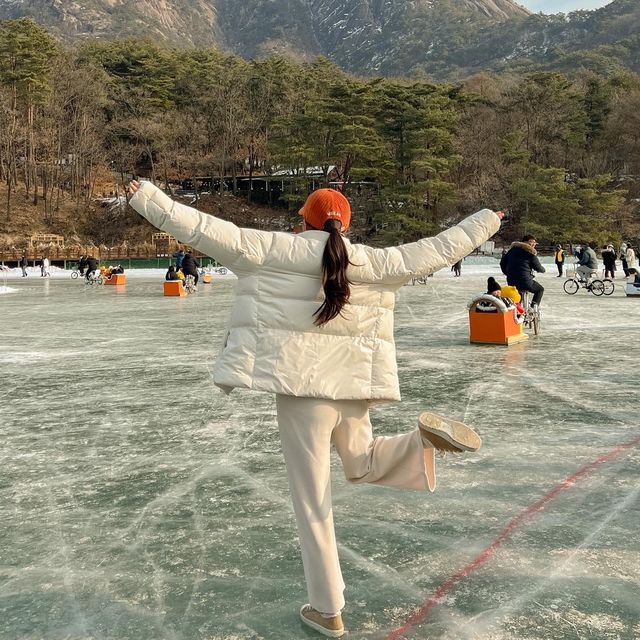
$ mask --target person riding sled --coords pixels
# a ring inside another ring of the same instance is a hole
[[[435,451],[475,451],[482,445],[479,436],[465,424],[426,412],[419,416],[417,427],[399,436],[373,436],[369,412],[371,403],[400,400],[393,330],[395,291],[415,277],[426,276],[463,258],[498,231],[502,214],[484,209],[435,237],[400,246],[381,249],[350,243],[343,235],[349,228],[351,212],[347,198],[334,189],[320,189],[310,194],[301,210],[305,231],[296,235],[243,228],[175,202],[150,182],[131,182],[131,206],[154,225],[231,269],[238,276],[237,295],[222,350],[214,366],[213,382],[229,394],[235,387],[275,393],[278,425],[299,535],[309,602],[299,610],[302,622],[327,637],[339,637],[345,632],[342,617],[345,587],[340,568],[331,506],[330,461],[331,444],[337,449],[347,479],[353,483],[368,483],[420,491],[433,491],[436,485]]]
[[[487,283],[487,294],[501,299],[508,308],[514,307],[518,315],[519,314],[524,314],[525,310],[521,303],[521,297],[516,287],[510,286],[501,286],[493,277],[489,277]]]

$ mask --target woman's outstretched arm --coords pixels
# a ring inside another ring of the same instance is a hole
[[[134,209],[156,227],[172,235],[180,242],[190,246],[213,258],[220,263],[230,267],[237,266],[248,268],[261,264],[272,241],[270,232],[239,228],[232,223],[199,211],[191,207],[175,202],[160,189],[151,183],[132,181],[129,188],[133,195],[129,203]]]
[[[468,255],[476,248],[493,236],[499,229],[504,213],[485,209],[470,216],[454,226],[433,237],[425,238],[415,242],[376,251],[378,274],[383,281],[402,283],[413,277],[425,276],[452,265]]]

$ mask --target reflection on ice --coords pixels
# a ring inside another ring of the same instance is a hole
[[[4,395],[0,423],[3,445],[1,481],[0,636],[19,639],[96,638],[152,640],[302,639],[316,637],[297,623],[297,608],[305,601],[301,566],[275,422],[274,400],[267,395],[236,393],[227,398],[211,386],[209,370],[223,331],[234,280],[220,280],[187,299],[162,298],[160,279],[134,278],[120,296],[60,277],[44,284],[34,277],[10,282],[19,294],[2,297],[3,324],[0,359]],[[635,381],[639,355],[635,306],[618,291],[611,299],[565,295],[552,275],[541,279],[546,289],[541,338],[510,348],[468,345],[466,303],[484,287],[486,275],[500,275],[488,265],[464,266],[460,280],[443,271],[425,285],[405,286],[398,296],[397,339],[403,402],[374,409],[374,429],[383,435],[404,431],[425,407],[468,421],[480,431],[485,445],[479,454],[439,462],[439,489],[433,496],[347,485],[336,463],[333,489],[338,536],[347,586],[345,617],[353,638],[384,638],[462,567],[481,554],[509,522],[578,469],[640,434]],[[632,638],[640,635],[638,593],[640,569],[638,447],[606,463],[558,495],[512,533],[484,564],[454,586],[405,637],[437,639]]]

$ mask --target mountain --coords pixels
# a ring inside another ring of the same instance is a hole
[[[222,37],[217,25],[215,1],[206,0],[107,0],[0,0],[0,19],[11,19],[27,17],[47,27],[55,34],[67,40],[91,37],[108,38],[133,37],[156,37],[176,45],[201,46],[216,44]]]
[[[584,66],[602,71],[626,67],[640,71],[640,2],[636,0],[615,0],[603,9],[554,15],[533,14],[512,0],[0,0],[0,19],[31,17],[67,41],[89,38],[150,37],[181,47],[214,46],[248,58],[276,53],[303,60],[324,54],[346,70],[363,75],[401,75],[447,79],[458,79],[479,71],[512,69],[525,70],[544,68],[568,71]]]
[[[164,40],[178,46],[218,46],[242,56],[253,57],[275,52],[285,53],[301,59],[325,55],[347,69],[361,73],[402,73],[415,56],[449,46],[453,40],[461,43],[473,29],[529,16],[529,11],[510,0],[135,0],[0,0],[0,19],[32,18],[66,40],[91,37],[110,38],[143,35]]]
[[[530,15],[528,11],[511,0],[293,0],[282,1],[261,0],[239,3],[235,0],[216,0],[220,27],[225,35],[224,43],[231,51],[250,57],[274,51],[296,52],[303,57],[322,54],[330,58],[346,69],[360,73],[402,73],[413,56],[431,48],[448,46],[449,38],[461,39],[463,33],[479,26],[487,26]]]
[[[636,0],[615,0],[608,5],[595,11],[578,11],[567,14],[548,15],[536,14],[521,20],[512,20],[499,26],[491,25],[482,27],[461,46],[443,53],[435,64],[427,64],[425,70],[437,76],[467,75],[472,72],[489,69],[494,70],[516,69],[522,71],[541,69],[555,70],[571,73],[582,68],[608,73],[625,67],[640,73],[640,2]]]

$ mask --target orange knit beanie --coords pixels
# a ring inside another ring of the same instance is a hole
[[[349,202],[345,196],[340,192],[336,190],[328,188],[316,190],[309,195],[305,203],[299,212],[303,217],[307,224],[316,229],[322,230],[325,223],[328,219],[335,219],[341,222],[343,232],[347,230],[350,224],[351,210]]]

